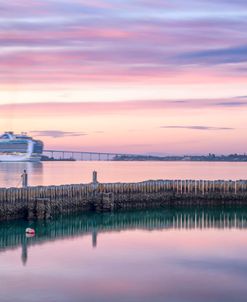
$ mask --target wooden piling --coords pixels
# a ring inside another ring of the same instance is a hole
[[[31,219],[46,217],[61,212],[65,213],[81,209],[94,209],[94,208],[107,210],[121,208],[144,208],[150,206],[157,206],[162,204],[170,204],[178,202],[180,204],[203,203],[204,200],[212,199],[211,203],[226,202],[235,204],[240,203],[247,203],[247,180],[212,180],[168,180],[148,181],[137,183],[98,183],[96,176],[93,183],[87,184],[54,186],[43,186],[19,188],[0,188],[0,219],[6,219],[10,217],[18,217],[23,218],[27,215]]]

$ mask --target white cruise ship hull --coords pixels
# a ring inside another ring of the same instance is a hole
[[[0,155],[0,162],[39,162],[41,160],[41,156],[31,156],[27,154],[23,155]]]
[[[43,142],[41,141],[34,140],[30,137],[25,134],[17,135],[12,132],[5,132],[0,138],[0,162],[40,162],[43,150]]]

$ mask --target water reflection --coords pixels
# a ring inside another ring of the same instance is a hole
[[[39,162],[0,162],[0,183],[2,187],[17,187],[21,185],[21,174],[22,174],[24,170],[26,170],[29,176],[29,180],[31,181],[31,184],[36,184],[36,180],[39,179],[38,183],[42,183],[43,179],[43,163]]]
[[[92,238],[92,247],[97,248],[97,237],[99,233],[106,232],[118,232],[124,230],[164,230],[179,229],[183,230],[202,229],[247,229],[247,207],[218,207],[210,208],[210,207],[205,210],[194,208],[175,208],[146,211],[123,212],[108,214],[83,214],[57,217],[49,221],[42,221],[30,222],[26,221],[2,222],[0,225],[0,252],[9,250],[21,247],[21,260],[24,265],[27,263],[29,246],[35,245],[66,238],[72,238],[91,234]],[[25,233],[25,228],[30,226],[36,229],[36,236],[28,238]]]
[[[86,183],[91,182],[92,176],[92,171],[97,170],[100,182],[137,182],[149,179],[206,179],[210,180],[225,179],[247,179],[247,163],[207,162],[113,162],[86,161],[68,162],[59,161],[55,162],[49,162],[35,163],[0,163],[0,186],[5,187],[12,187],[17,185],[20,179],[20,175],[25,168],[29,173],[29,181],[31,185],[57,185],[75,183]]]

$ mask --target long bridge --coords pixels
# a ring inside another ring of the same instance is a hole
[[[48,156],[50,159],[71,160],[75,160],[84,161],[82,160],[90,161],[94,160],[103,161],[109,161],[117,159],[119,157],[132,157],[145,156],[143,155],[137,154],[119,153],[105,152],[83,151],[79,151],[59,150],[44,150],[43,153],[44,156]]]

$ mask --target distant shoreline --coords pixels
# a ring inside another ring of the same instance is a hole
[[[146,161],[147,163],[147,161],[154,162],[247,162],[247,160],[212,160],[214,161],[210,160],[142,160],[134,159],[132,160],[112,160],[115,161],[141,161],[139,162],[144,161],[142,162]]]
[[[127,155],[122,155],[116,156],[109,161],[140,161],[165,162],[247,162],[247,155],[239,155],[235,154],[237,155],[225,155],[217,156],[213,155],[205,156],[167,156],[161,157],[157,156]],[[42,156],[41,161],[78,161],[74,158],[57,158],[45,156]]]
[[[168,162],[170,161],[197,162],[247,162],[247,155],[237,155],[239,154],[223,155],[217,156],[213,154],[209,154],[208,156],[166,156],[162,157],[156,156],[139,156],[125,155],[117,156],[112,160],[117,161],[164,161]]]

